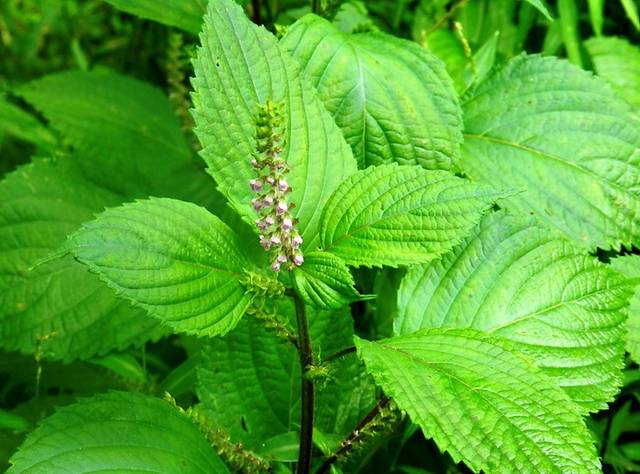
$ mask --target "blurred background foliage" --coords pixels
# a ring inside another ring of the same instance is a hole
[[[364,1],[312,0],[256,0],[241,2],[250,18],[281,35],[291,23],[314,8],[345,32],[383,31],[414,41],[443,59],[459,93],[489,74],[491,70],[522,51],[561,56],[607,80],[624,99],[640,110],[640,25],[638,0],[374,0]],[[54,72],[69,70],[111,70],[146,81],[165,91],[195,154],[199,147],[191,132],[189,81],[201,15],[207,0],[1,0],[0,5],[0,177],[34,158],[58,153],[66,147],[64,140],[48,127],[45,119],[14,92],[23,84]],[[194,369],[199,341],[184,337],[173,337],[144,347],[68,365],[47,361],[44,350],[28,355],[0,352],[0,470],[5,469],[8,458],[29,430],[55,408],[81,397],[115,387],[160,395],[167,390],[182,403],[193,403]],[[589,423],[605,463],[605,472],[640,472],[640,369],[629,360],[625,371],[626,381],[611,409],[593,416]],[[426,451],[421,433],[409,430],[395,435],[369,458],[360,461],[372,472],[465,472],[464,466],[456,466],[431,443]],[[364,271],[358,277],[364,293],[380,291],[393,295],[393,286],[376,288]],[[398,280],[396,272],[383,280],[388,283]],[[613,255],[599,251],[598,256],[605,261]],[[366,308],[354,308],[363,313],[361,321],[366,319]],[[638,294],[634,310],[640,310]]]

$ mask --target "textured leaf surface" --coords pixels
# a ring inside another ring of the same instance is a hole
[[[94,220],[87,223],[70,237],[69,248],[78,259],[85,264],[119,294],[177,331],[200,335],[219,335],[233,329],[252,300],[239,281],[243,278],[243,270],[251,265],[241,250],[242,244],[236,234],[213,214],[193,204],[175,200],[152,198],[105,211]]]
[[[215,425],[225,426],[234,441],[239,441],[253,449],[260,449],[265,440],[298,429],[300,410],[300,374],[299,357],[294,347],[280,339],[251,316],[245,316],[234,331],[224,337],[211,340],[198,371],[198,394],[202,407]],[[334,379],[324,388],[316,391],[315,427],[326,433],[335,433],[344,436],[375,403],[373,385],[363,372],[361,364],[353,357],[345,357],[335,362]],[[328,355],[352,345],[353,329],[348,311],[309,313],[314,354]]]
[[[61,409],[42,423],[40,427],[30,434],[11,460],[13,466],[8,472],[12,474],[23,473],[44,474],[106,472],[132,473],[137,472],[160,473],[206,473],[221,474],[229,472],[218,456],[191,421],[166,402],[136,393],[109,392]]]
[[[640,256],[636,255],[628,255],[610,260],[612,267],[626,277],[632,279],[636,286],[634,294],[631,298],[628,312],[626,342],[626,348],[635,362],[640,364]]]
[[[316,235],[322,207],[338,184],[355,171],[356,164],[349,147],[329,114],[324,108],[310,85],[302,81],[295,61],[280,49],[275,37],[265,30],[251,23],[240,7],[230,0],[210,1],[197,59],[194,63],[195,79],[193,78],[196,131],[203,146],[202,155],[222,192],[238,212],[252,222],[256,217],[250,203],[252,196],[247,182],[255,175],[250,165],[251,155],[255,149],[255,116],[257,105],[271,99],[285,104],[285,148],[283,156],[292,168],[288,180],[292,187],[291,201],[295,203],[306,246],[312,246],[312,238]]]
[[[41,346],[48,358],[63,359],[85,358],[120,348],[153,336],[157,323],[145,315],[143,311],[133,309],[128,302],[116,298],[114,294],[82,265],[67,257],[30,269],[38,260],[55,251],[82,222],[89,220],[105,205],[117,205],[122,197],[91,183],[71,158],[57,161],[41,160],[12,172],[0,184],[0,342],[5,349],[34,352],[38,346],[38,339],[53,335]]]
[[[383,266],[407,265],[426,262],[446,252],[472,229],[482,215],[500,195],[486,186],[478,185],[457,177],[445,171],[428,171],[418,166],[401,166],[391,164],[373,167],[360,171],[343,183],[330,198],[323,215],[320,240],[323,248],[337,255],[350,265]]]
[[[611,37],[602,37],[598,38],[592,38],[583,43],[591,58],[595,72],[607,82],[611,84],[618,94],[635,107],[640,108],[640,49],[637,45],[633,45],[624,39]]]
[[[415,43],[381,33],[344,34],[329,22],[315,15],[306,15],[288,29],[281,43],[299,62],[306,78],[313,84],[326,107],[330,111],[354,152],[360,165],[376,165],[394,161],[404,164],[418,164],[429,169],[452,169],[453,159],[458,159],[462,133],[461,112],[452,82],[443,65],[436,57]]]
[[[198,34],[200,30],[205,9],[206,1],[202,0],[105,0],[115,7],[126,12],[170,26],[174,26],[193,34]]]
[[[67,236],[98,212],[127,200],[152,194],[188,199],[207,204],[211,203],[212,185],[210,177],[195,167],[191,152],[180,131],[180,127],[165,97],[157,90],[142,82],[112,74],[73,71],[47,76],[21,87],[20,94],[45,116],[51,126],[73,149],[73,155],[50,160],[41,160],[16,170],[0,183],[0,344],[8,349],[34,353],[38,345],[38,338],[50,336],[41,348],[51,358],[86,358],[153,337],[158,324],[139,310],[133,310],[128,302],[119,299],[82,265],[69,257],[30,269],[39,260],[59,248]]]
[[[441,449],[448,451],[456,462],[463,461],[476,472],[509,473],[517,472],[600,473],[600,464],[590,436],[574,405],[562,390],[525,358],[514,352],[502,340],[471,329],[426,329],[411,335],[371,342],[356,338],[357,351],[376,381],[422,429],[426,437],[433,438]]]
[[[618,246],[622,243],[640,242],[640,123],[631,113],[630,108],[598,79],[566,62],[551,58],[522,55],[510,61],[504,68],[474,89],[463,101],[465,137],[461,167],[470,178],[487,182],[498,188],[513,187],[526,190],[503,204],[522,212],[533,213],[551,227],[557,227],[575,243],[589,248]]]
[[[292,276],[292,282],[297,292],[306,303],[322,309],[339,308],[359,299],[359,295],[354,286],[354,279],[346,265],[339,257],[327,252],[311,252],[304,255],[305,262],[302,267],[294,269]]]
[[[601,409],[614,397],[621,382],[623,357],[623,329],[631,287],[615,273],[592,257],[577,251],[564,239],[531,221],[517,220],[504,212],[489,214],[469,238],[440,260],[427,265],[410,268],[401,285],[398,298],[398,315],[393,324],[396,334],[408,334],[422,328],[445,327],[478,329],[512,341],[517,349],[529,356],[580,405],[591,412]]]

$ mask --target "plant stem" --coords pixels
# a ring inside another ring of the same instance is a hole
[[[313,365],[313,356],[310,338],[308,322],[306,312],[305,304],[297,294],[293,293],[293,298],[295,305],[298,330],[298,350],[300,358],[301,372],[301,420],[299,452],[297,470],[297,474],[310,474],[312,455],[312,438],[314,415],[314,388],[313,381],[307,375],[307,369]]]
[[[389,404],[390,398],[383,396],[373,408],[358,424],[342,442],[340,448],[328,458],[325,461],[315,474],[324,474],[328,472],[333,464],[339,459],[339,457],[349,452],[353,448],[354,444],[360,436],[363,429],[377,417],[381,410]]]
[[[321,13],[320,11],[321,9],[320,4],[320,0],[312,0],[311,7],[312,13],[319,15]]]

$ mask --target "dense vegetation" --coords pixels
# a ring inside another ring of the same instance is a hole
[[[0,468],[11,473],[150,472],[273,473],[640,472],[640,178],[640,18],[635,0],[370,0],[252,0],[3,0],[0,4]]]

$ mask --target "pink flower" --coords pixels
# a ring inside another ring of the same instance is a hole
[[[270,243],[275,246],[279,246],[281,243],[281,239],[277,235],[273,235],[270,240]]]
[[[282,264],[287,262],[287,257],[284,255],[281,254],[277,256],[276,260],[277,262]]]
[[[299,249],[303,241],[302,237],[299,235],[295,235],[297,236],[294,236],[291,242],[292,242],[292,247],[295,249]]]
[[[273,216],[269,215],[267,215],[264,220],[265,223],[270,226],[274,224],[274,220]]]
[[[265,237],[264,235],[260,235],[260,243],[266,252],[267,251],[270,249],[271,245],[271,244],[270,240]]]
[[[261,180],[251,179],[249,182],[251,190],[255,192],[259,192],[261,191],[263,187],[263,183]]]
[[[275,184],[275,180],[274,177],[270,176],[269,175],[266,179],[266,180],[269,185],[273,185]]]
[[[296,266],[300,266],[304,263],[304,259],[302,255],[300,254],[296,254],[294,257],[293,261]]]
[[[252,159],[251,162],[251,163],[254,169],[255,167],[256,169],[260,167],[258,161],[256,159]]]
[[[280,179],[278,182],[278,188],[283,192],[288,190],[289,188],[289,186],[288,182],[284,179]]]
[[[263,207],[263,205],[262,201],[256,198],[253,198],[251,202],[253,206],[256,211],[260,211]]]
[[[279,201],[276,206],[276,211],[277,215],[283,215],[288,209],[287,203],[283,201]]]
[[[273,203],[273,197],[269,195],[266,195],[263,199],[263,204],[267,207],[271,206]]]
[[[281,228],[284,232],[287,232],[291,230],[293,226],[292,220],[289,218],[284,218],[282,223]]]
[[[277,273],[278,272],[280,271],[280,263],[276,262],[274,262],[271,266],[272,270]]]

